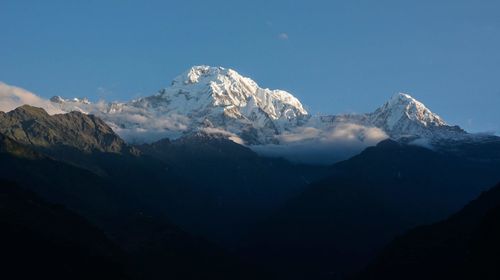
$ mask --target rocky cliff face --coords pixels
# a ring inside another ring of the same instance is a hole
[[[68,147],[75,148],[81,151],[88,152],[96,151],[118,153],[127,150],[125,142],[117,135],[113,131],[104,121],[92,115],[89,115],[78,112],[72,112],[65,114],[49,115],[45,110],[27,105],[25,105],[9,112],[0,114],[0,133],[20,143],[42,148],[59,147]]]

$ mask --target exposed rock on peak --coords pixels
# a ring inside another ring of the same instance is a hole
[[[378,128],[389,137],[397,140],[422,138],[432,143],[444,139],[463,139],[469,135],[459,127],[447,125],[443,119],[431,111],[422,103],[405,93],[397,93],[383,105],[372,113],[325,116],[310,116],[298,99],[286,91],[263,88],[250,78],[243,76],[231,69],[203,65],[193,67],[173,79],[170,86],[160,90],[157,94],[122,103],[118,102],[110,103],[101,102],[94,104],[85,99],[66,99],[59,97],[52,98],[52,103],[63,111],[77,111],[94,114],[105,120],[114,130],[128,141],[135,142],[151,142],[166,137],[174,139],[208,128],[226,132],[226,138],[235,137],[248,145],[273,144],[284,144],[282,135],[299,134],[306,128],[314,128],[328,135],[336,127],[354,124],[370,128]]]

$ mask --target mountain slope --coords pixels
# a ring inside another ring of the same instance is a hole
[[[341,279],[360,269],[379,250],[397,234],[419,224],[437,221],[457,210],[486,187],[499,180],[500,161],[473,161],[453,155],[432,151],[421,147],[405,145],[390,140],[386,140],[350,159],[333,165],[327,178],[310,186],[303,194],[292,200],[272,218],[261,224],[247,245],[247,254],[253,258],[268,262],[281,273],[289,272],[291,279],[303,279],[336,277]]]
[[[96,158],[108,175],[103,176],[64,162],[58,161],[37,151],[33,150],[34,146],[21,144],[6,136],[2,136],[0,144],[0,178],[15,182],[36,193],[49,202],[61,204],[84,217],[103,230],[110,239],[122,249],[131,261],[130,266],[144,279],[162,279],[166,278],[187,279],[194,279],[207,276],[222,279],[242,278],[240,264],[237,260],[233,259],[224,251],[204,239],[194,237],[171,223],[165,214],[163,205],[168,205],[167,210],[175,206],[177,202],[189,201],[194,195],[190,193],[188,184],[183,184],[181,189],[177,188],[180,181],[165,170],[165,165],[157,160],[116,153],[99,153]],[[80,151],[79,157],[88,157],[86,153]]]
[[[231,244],[239,240],[242,234],[247,231],[248,227],[281,205],[287,200],[303,191],[309,183],[320,178],[325,174],[326,168],[321,166],[310,166],[290,163],[282,159],[267,158],[261,157],[248,148],[222,137],[204,133],[198,133],[173,140],[164,139],[153,143],[136,146],[142,153],[163,161],[167,163],[171,171],[187,179],[194,190],[201,195],[197,200],[183,203],[174,209],[167,210],[169,214],[176,213],[174,220],[187,229],[210,238],[224,244]]]
[[[432,112],[423,104],[407,94],[399,93],[393,96],[389,101],[372,113],[367,114],[370,123],[375,126],[381,128],[394,139],[398,139],[403,137],[438,138],[456,138],[465,135],[465,132],[457,126],[450,126],[436,114]]]
[[[61,114],[50,116],[44,109],[33,107],[28,105],[24,105],[9,112],[0,114],[0,133],[10,137],[20,143],[32,145],[36,147],[49,148],[54,148],[64,146],[72,147],[85,152],[99,151],[104,152],[122,152],[126,147],[124,141],[120,139],[106,123],[92,115],[88,115],[76,112],[72,112],[65,114]]]
[[[50,279],[87,279],[98,275],[111,279],[131,279],[133,274],[126,266],[126,255],[98,229],[83,218],[61,206],[48,203],[33,193],[22,189],[14,184],[0,180],[0,234],[0,253],[2,260],[2,275],[18,279],[24,279],[40,277]]]
[[[457,213],[444,221],[431,225],[418,227],[399,237],[389,244],[368,268],[361,275],[359,279],[498,279],[500,275],[499,263],[500,265],[500,183],[493,188],[482,194]]]
[[[57,122],[70,114],[74,124],[93,117],[97,123],[103,122],[98,118],[75,112],[66,114],[50,116],[41,109],[25,106],[5,114],[3,130],[13,135],[21,135],[18,141],[0,133],[0,147],[5,153],[0,162],[5,167],[0,171],[0,175],[30,185],[37,185],[39,194],[57,195],[58,200],[67,202],[79,209],[104,208],[115,204],[109,201],[114,192],[118,191],[121,198],[136,205],[164,215],[190,231],[226,243],[228,239],[238,240],[248,226],[292,196],[303,190],[307,184],[320,176],[324,168],[292,164],[284,160],[262,158],[248,148],[216,135],[201,132],[171,141],[167,140],[135,147],[127,146],[117,135],[111,134],[126,152],[108,152],[81,148],[75,135],[86,134],[90,143],[97,143],[111,130],[105,123],[102,129],[94,127],[86,129]],[[60,138],[65,133],[70,133],[76,138],[62,141],[45,136],[55,134]],[[32,123],[39,127],[48,129],[35,134]],[[61,189],[53,189],[50,185],[58,185]],[[94,174],[87,174],[82,168]],[[58,168],[62,174],[57,175]],[[214,224],[221,225],[218,229]]]

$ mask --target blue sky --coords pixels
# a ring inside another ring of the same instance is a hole
[[[363,1],[359,0],[331,1],[72,1],[17,1],[0,0],[0,81],[27,89],[45,97],[60,95],[68,97],[86,96],[92,99],[123,100],[152,94],[169,84],[173,77],[194,65],[204,64],[228,67],[253,78],[263,87],[286,89],[297,96],[311,113],[367,112],[373,110],[398,91],[408,92],[453,124],[458,124],[471,131],[500,131],[500,1],[403,1]]]

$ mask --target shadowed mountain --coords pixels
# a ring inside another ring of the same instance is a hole
[[[136,146],[142,153],[163,161],[169,166],[170,170],[188,180],[190,184],[201,197],[200,203],[187,203],[184,208],[171,209],[169,213],[177,212],[176,221],[192,231],[200,233],[218,241],[225,243],[237,241],[242,233],[247,231],[255,222],[279,207],[287,200],[303,191],[309,183],[325,175],[326,167],[294,164],[282,159],[260,157],[254,152],[248,148],[223,137],[201,133],[197,133],[172,141],[165,139],[154,143]]]
[[[350,159],[332,166],[329,177],[310,186],[303,194],[292,200],[272,218],[262,223],[247,245],[247,254],[252,258],[271,265],[270,269],[291,279],[342,279],[360,269],[387,243],[396,235],[419,224],[433,222],[443,218],[459,209],[488,186],[500,180],[500,162],[483,154],[483,160],[474,160],[447,153],[436,152],[425,148],[400,144],[390,140],[386,140]]]
[[[43,155],[24,145],[17,142],[11,138],[0,133],[0,153],[5,154],[9,154],[20,158],[33,159],[40,159],[44,157]]]
[[[2,275],[14,279],[40,278],[49,279],[87,279],[92,278],[96,275],[109,279],[131,279],[133,274],[126,266],[126,258],[123,252],[105,236],[105,234],[80,216],[62,206],[48,203],[33,193],[22,189],[11,183],[0,180],[0,239],[2,271]]]
[[[143,212],[137,212],[130,216],[126,212],[121,216],[116,216],[112,226],[104,224],[106,231],[102,231],[80,216],[63,206],[48,203],[35,194],[6,181],[0,180],[0,224],[2,229],[0,236],[3,275],[19,279],[38,277],[54,279],[88,279],[98,276],[110,279],[199,279],[205,277],[221,279],[251,279],[254,272],[245,272],[244,268],[236,259],[232,259],[223,251],[202,239],[192,237],[179,229]]]
[[[487,163],[489,162],[494,163],[500,161],[500,137],[492,135],[487,136],[483,135],[478,137],[475,139],[470,139],[461,141],[457,141],[449,140],[440,142],[435,144],[436,148],[441,151],[452,154],[473,161]]]
[[[180,178],[167,171],[164,163],[149,157],[138,156],[130,153],[123,153],[81,150],[75,148],[73,155],[77,161],[58,160],[50,145],[46,148],[29,142],[17,141],[8,135],[0,134],[0,177],[13,181],[38,194],[47,201],[64,205],[69,209],[81,215],[103,230],[105,234],[123,250],[131,262],[131,267],[136,270],[141,279],[162,279],[166,278],[185,279],[198,279],[202,277],[210,277],[224,279],[242,278],[240,265],[238,261],[230,257],[222,250],[203,239],[194,237],[170,223],[164,212],[160,213],[158,205],[168,205],[174,209],[176,202],[180,203],[184,202],[183,197],[193,198],[186,183],[181,185]],[[87,158],[93,159],[102,172],[94,172],[81,168],[73,162],[83,162]],[[34,119],[38,126],[47,127],[52,122],[43,115]],[[87,133],[98,138],[102,137],[100,128],[95,127]],[[2,126],[6,131],[14,131],[6,126]],[[72,115],[87,118],[80,113]],[[99,143],[95,138],[89,143]]]
[[[78,209],[79,213],[94,220],[105,220],[110,218],[105,215],[116,210],[112,209],[115,205],[114,201],[124,194],[117,193],[114,199],[112,194],[114,187],[105,179],[91,172],[60,161],[55,160],[35,150],[30,146],[22,144],[5,135],[0,134],[0,178],[7,179],[11,181],[17,182],[35,192],[47,200],[52,202],[64,204],[73,209]]]
[[[418,227],[399,237],[389,244],[368,268],[361,274],[360,279],[484,279],[500,279],[500,183],[493,188],[482,194],[475,200],[471,202],[460,211],[444,221],[431,225]]]
[[[8,178],[30,184],[58,181],[58,185],[71,186],[72,191],[80,186],[83,193],[92,190],[106,190],[118,186],[120,196],[127,195],[138,201],[149,195],[148,191],[154,192],[157,196],[161,190],[163,200],[177,191],[182,179],[171,172],[166,172],[166,164],[150,157],[140,156],[137,150],[125,144],[123,140],[114,133],[110,127],[97,117],[76,112],[50,116],[42,109],[25,105],[6,113],[0,113],[0,149],[5,157],[4,163],[5,167],[1,172]],[[101,193],[95,193],[90,196],[96,199],[107,197]],[[183,188],[182,192],[186,192],[187,185],[183,183]],[[32,158],[36,161],[25,161]],[[145,189],[140,189],[145,185]]]
[[[105,168],[101,163],[102,159],[95,156],[112,156],[123,155],[136,156],[139,152],[129,146],[102,120],[92,115],[87,115],[76,111],[64,114],[49,115],[44,109],[27,105],[23,105],[7,113],[0,112],[0,133],[21,144],[28,145],[31,149],[42,153],[52,158],[72,164],[102,175],[106,175]]]
[[[299,279],[319,279],[344,278],[358,271],[385,245],[398,234],[417,225],[437,221],[459,209],[488,186],[500,180],[499,142],[497,138],[484,138],[480,141],[445,144],[435,151],[387,140],[348,160],[326,167],[292,164],[284,160],[260,157],[248,148],[213,134],[197,133],[187,135],[174,141],[164,140],[135,147],[127,146],[104,122],[92,116],[76,113],[50,116],[40,109],[24,106],[0,116],[0,177],[13,181],[36,193],[48,202],[62,204],[98,227],[126,256],[132,269],[143,279],[188,279],[211,278],[224,279],[263,278],[258,267],[264,267],[270,278]],[[240,251],[253,266],[242,266],[240,260],[204,239],[208,238],[231,249],[240,249],[238,241],[260,219],[264,219],[250,235]],[[205,238],[194,237],[194,233]]]

